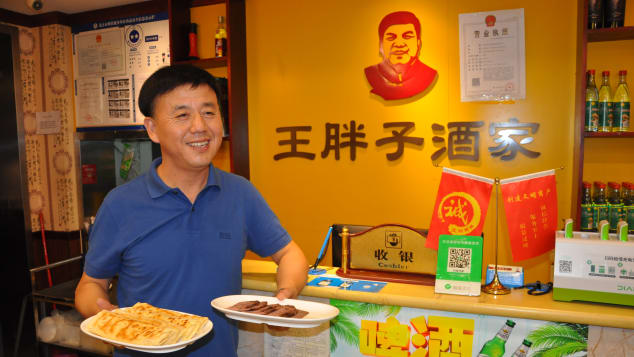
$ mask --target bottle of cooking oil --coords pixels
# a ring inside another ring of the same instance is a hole
[[[586,97],[585,120],[585,131],[598,131],[599,114],[598,111],[599,110],[598,105],[599,96],[598,91],[596,87],[595,80],[595,69],[590,69],[587,73]]]
[[[625,132],[629,130],[630,112],[630,98],[626,80],[627,70],[619,70],[619,83],[616,89],[613,99],[613,110],[614,114],[613,119],[613,131]]]
[[[613,116],[613,109],[612,94],[609,79],[610,71],[602,71],[602,84],[599,91],[599,95],[598,108],[599,118],[598,131],[603,132],[610,132],[612,128]]]

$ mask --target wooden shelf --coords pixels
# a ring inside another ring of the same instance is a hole
[[[634,40],[634,26],[627,26],[629,27],[610,28],[587,30],[587,41],[590,42],[619,41],[618,40]]]
[[[204,69],[209,68],[227,67],[227,57],[217,57],[215,58],[209,58],[194,60],[175,61],[174,64],[190,64]]]
[[[634,138],[634,132],[628,131],[630,132],[584,132],[584,137],[587,138],[601,137],[604,138]]]

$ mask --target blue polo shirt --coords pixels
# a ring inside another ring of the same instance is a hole
[[[154,161],[149,172],[109,192],[99,210],[90,235],[88,251],[85,262],[85,273],[92,278],[107,279],[119,274],[117,293],[119,306],[126,307],[141,301],[163,308],[172,309],[209,317],[214,324],[212,333],[177,354],[195,356],[236,356],[237,342],[237,324],[209,306],[215,297],[241,293],[241,262],[247,248],[262,256],[270,256],[288,244],[291,239],[263,198],[249,181],[241,177],[210,166],[208,182],[193,203],[177,188],[170,188],[159,177],[156,169],[161,162],[160,158]],[[117,354],[132,354],[131,350],[117,350]]]

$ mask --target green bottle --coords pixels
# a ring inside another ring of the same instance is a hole
[[[630,182],[624,182],[623,185],[624,189],[623,190],[623,197],[624,209],[623,220],[627,222],[628,226],[628,230],[630,234],[634,232],[634,185]]]
[[[609,132],[612,130],[613,116],[613,104],[612,100],[610,84],[609,79],[610,71],[602,71],[602,84],[599,91],[599,99],[598,106],[599,118],[598,131],[603,132]]]
[[[599,228],[598,227],[598,223],[603,220],[608,220],[608,207],[606,191],[606,184],[602,182],[596,181],[594,183],[595,190],[594,188],[593,209],[593,224],[595,229]]]
[[[610,224],[610,232],[616,232],[616,230],[619,220],[623,219],[623,208],[624,206],[621,200],[620,193],[621,185],[616,182],[609,182],[608,185],[610,190],[608,198],[608,220]]]
[[[581,208],[580,227],[581,231],[592,231],[595,225],[593,219],[593,210],[591,192],[591,183],[584,181],[582,184],[583,186],[581,204]]]
[[[486,342],[477,357],[502,357],[505,352],[505,344],[509,337],[516,323],[511,320],[507,320],[505,324],[498,332],[494,338]]]
[[[630,98],[626,81],[627,70],[621,70],[619,73],[619,83],[613,97],[613,123],[612,132],[625,132],[629,131],[630,113]]]
[[[527,356],[529,351],[532,344],[532,342],[526,339],[524,339],[522,343],[516,350],[512,355],[511,357],[525,357]]]
[[[587,81],[585,101],[586,101],[585,112],[585,131],[591,131],[595,132],[598,131],[599,117],[599,105],[598,107],[599,94],[595,82],[595,70],[592,69],[587,71]]]

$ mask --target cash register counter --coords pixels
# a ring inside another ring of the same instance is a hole
[[[300,295],[332,299],[350,300],[369,303],[465,313],[510,317],[538,320],[563,322],[629,329],[634,329],[634,308],[622,306],[579,302],[566,302],[554,301],[551,293],[539,296],[528,295],[524,289],[513,290],[511,294],[497,296],[484,293],[477,297],[436,294],[433,286],[388,283],[379,293],[360,292],[329,288],[307,286]],[[272,261],[243,260],[243,289],[272,292],[276,290],[275,275],[277,266]]]

